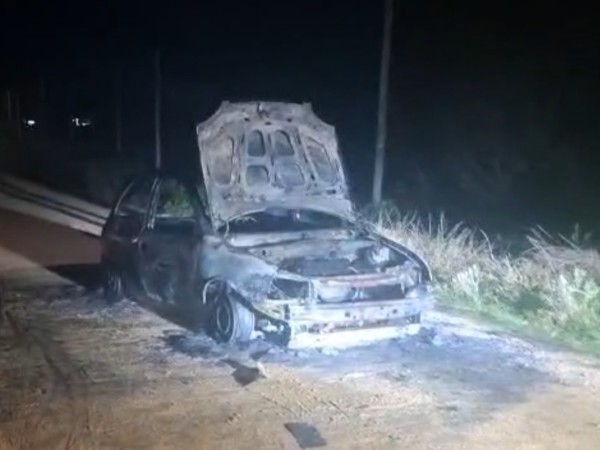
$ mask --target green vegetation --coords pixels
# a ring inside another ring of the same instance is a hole
[[[182,218],[182,217],[187,218],[194,216],[194,209],[189,199],[189,195],[184,192],[177,191],[172,193],[169,197],[161,206],[160,214]]]
[[[442,215],[425,221],[412,217],[403,217],[393,208],[385,207],[375,215],[374,222],[384,234],[406,245],[425,257],[434,272],[438,300],[442,304],[495,321],[505,327],[531,336],[549,338],[578,349],[600,354],[600,251],[586,246],[590,236],[582,237],[577,228],[572,237],[552,236],[541,229],[533,230],[523,239],[526,245],[517,253],[498,250],[483,232],[460,225],[450,226]]]

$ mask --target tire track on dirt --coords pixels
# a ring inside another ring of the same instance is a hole
[[[53,421],[53,406],[58,402],[62,402],[61,397],[66,400],[66,411],[68,431],[60,447],[66,449],[72,449],[77,440],[77,435],[83,431],[87,432],[91,430],[87,383],[91,381],[89,376],[83,367],[78,366],[52,337],[51,328],[32,328],[31,323],[21,318],[17,318],[12,312],[6,310],[5,315],[17,345],[30,356],[34,356],[37,351],[41,356],[42,364],[50,385],[50,389],[43,398],[42,402],[35,407],[37,417],[28,431],[28,436],[34,436],[45,420]],[[26,384],[32,380],[34,384],[42,381],[33,379],[31,373],[23,373],[22,384]]]

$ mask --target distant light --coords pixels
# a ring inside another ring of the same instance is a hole
[[[72,118],[72,121],[76,127],[86,127],[91,126],[92,123],[90,119],[75,117],[76,118]]]
[[[36,123],[37,122],[33,119],[24,119],[23,121],[26,126],[29,127],[34,127]]]

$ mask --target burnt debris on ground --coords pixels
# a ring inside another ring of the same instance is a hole
[[[428,390],[437,392],[454,416],[483,417],[505,405],[523,402],[532,391],[555,381],[552,376],[538,368],[534,357],[508,344],[500,335],[458,334],[441,322],[427,323],[420,335],[388,340],[368,345],[329,352],[324,349],[292,350],[258,339],[244,345],[219,344],[205,334],[183,329],[175,325],[168,326],[146,351],[151,359],[168,361],[169,353],[185,355],[209,366],[229,367],[231,376],[241,386],[246,386],[267,377],[268,368],[264,369],[265,364],[297,370],[324,380],[356,379],[362,377],[374,377],[394,383],[423,386]],[[94,321],[116,320],[131,324],[146,313],[137,303],[125,301],[112,308],[107,307],[97,293],[74,289],[36,290],[34,302],[20,302],[19,309],[26,305],[34,315],[59,315],[64,319],[71,314]],[[20,292],[17,297],[6,295],[8,311],[28,294]]]
[[[327,442],[321,435],[317,428],[307,423],[301,422],[295,422],[291,423],[287,423],[283,426],[292,434],[299,446],[303,449],[316,448],[326,446]]]

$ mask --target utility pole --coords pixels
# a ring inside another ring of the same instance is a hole
[[[7,115],[7,119],[8,123],[11,123],[13,118],[12,115],[12,101],[11,90],[7,88],[6,95],[6,101]]]
[[[122,107],[122,103],[121,76],[121,71],[118,66],[115,75],[115,83],[114,87],[115,91],[114,93],[115,99],[115,139],[116,153],[120,156],[122,152],[122,113],[121,109]]]
[[[75,140],[75,125],[73,121],[73,115],[78,113],[78,103],[76,100],[77,94],[77,90],[73,81],[66,83],[65,88],[66,95],[69,114],[68,118],[67,127],[69,145],[72,145]]]
[[[381,61],[380,74],[377,128],[376,149],[374,170],[372,199],[374,204],[377,205],[381,203],[385,160],[385,152],[387,128],[387,115],[389,76],[391,45],[393,18],[393,0],[384,0],[385,4],[384,17],[384,24]]]
[[[41,77],[39,88],[39,126],[42,136],[46,138],[47,126],[47,88],[45,80]]]
[[[22,134],[22,129],[21,108],[21,101],[20,94],[18,91],[15,96],[15,112],[17,135],[19,141],[21,140]]]
[[[160,53],[160,49],[157,49],[155,55],[155,168],[160,170],[161,166],[161,96],[161,76]]]

